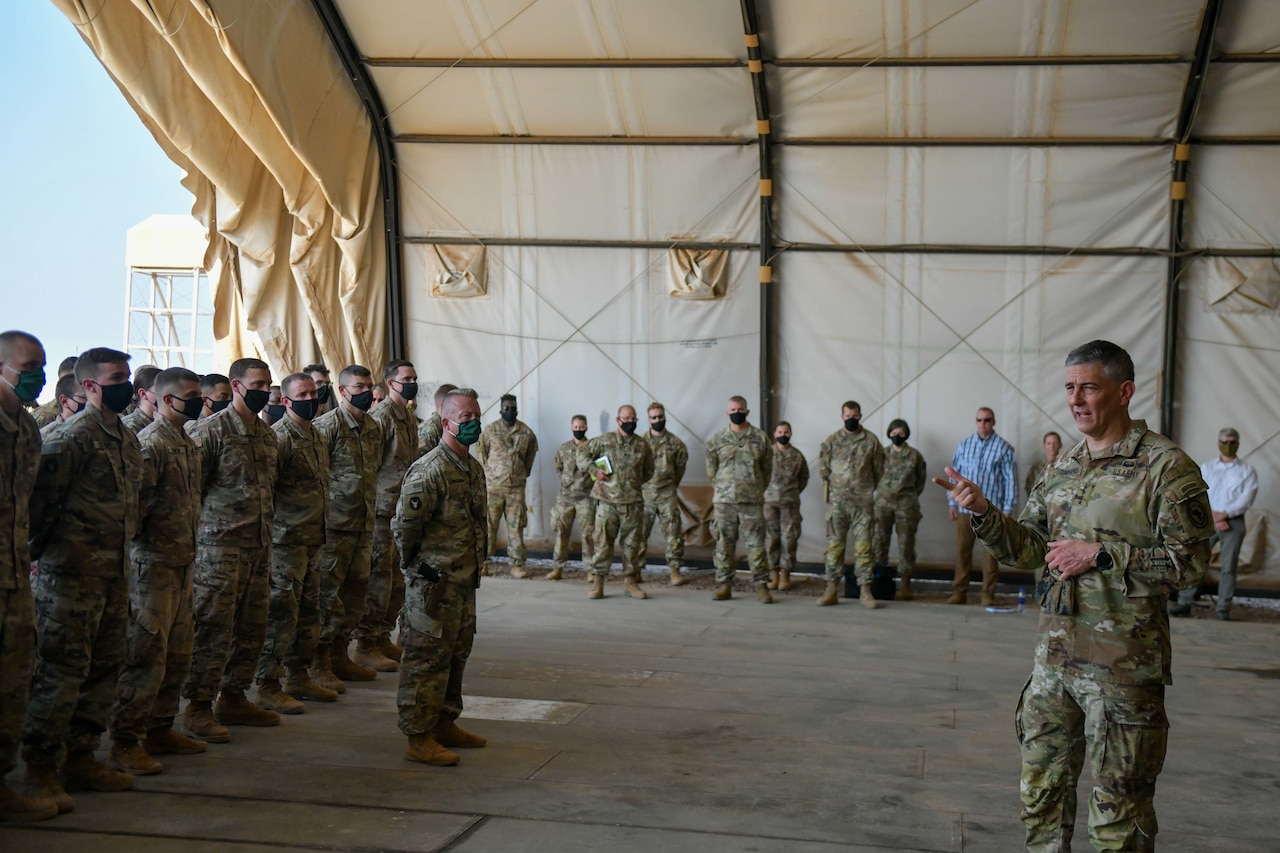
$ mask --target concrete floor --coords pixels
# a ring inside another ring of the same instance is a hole
[[[232,742],[194,757],[165,757],[163,775],[137,778],[134,793],[77,795],[76,811],[38,825],[0,827],[0,849],[7,851],[253,851],[257,850],[572,851],[1008,851],[1021,849],[1017,791],[1019,764],[1011,720],[1016,696],[1029,672],[1035,621],[1033,615],[990,614],[980,608],[897,602],[873,613],[852,602],[819,610],[812,597],[779,595],[779,603],[763,607],[748,593],[717,604],[707,592],[650,583],[651,601],[632,601],[612,582],[603,601],[587,601],[585,583],[489,578],[480,591],[480,632],[465,684],[473,703],[464,724],[491,739],[489,748],[465,751],[457,768],[432,768],[404,762],[394,707],[396,675],[387,675],[271,729],[234,729]],[[1157,796],[1161,851],[1276,851],[1275,806],[1280,798],[1280,635],[1274,625],[1179,620],[1174,623],[1175,683],[1169,695],[1172,744]],[[1082,826],[1075,849],[1087,849]]]

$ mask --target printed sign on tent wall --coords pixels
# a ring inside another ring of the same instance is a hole
[[[722,249],[701,249],[673,248],[668,253],[670,294],[673,298],[702,301],[723,299],[727,292],[729,251]]]
[[[440,298],[473,298],[487,296],[486,249],[485,245],[465,244],[436,244],[431,246],[428,255],[428,272],[432,296]]]

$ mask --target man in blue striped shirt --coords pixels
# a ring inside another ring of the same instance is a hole
[[[977,431],[960,442],[953,457],[952,468],[979,485],[989,502],[1009,515],[1013,514],[1017,497],[1015,455],[1013,447],[995,432],[995,414],[991,408],[984,407],[977,410],[976,421]],[[957,553],[952,595],[948,604],[966,604],[975,537],[970,522],[970,512],[958,506],[949,494],[950,517],[956,524]],[[998,563],[984,547],[982,605],[994,605]]]

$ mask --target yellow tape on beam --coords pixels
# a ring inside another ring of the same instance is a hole
[[[746,33],[748,34],[744,34],[744,39],[745,45],[749,48],[759,47],[759,38],[758,34]]]
[[[760,267],[760,283],[772,283],[772,267],[767,265]]]
[[[1181,162],[1189,161],[1191,148],[1189,143],[1175,144],[1174,161]]]
[[[1186,197],[1187,185],[1185,181],[1174,181],[1171,186],[1171,198],[1174,200],[1184,200]]]
[[[759,135],[770,135],[770,120],[757,120],[757,131]]]
[[[762,60],[749,60],[748,63],[749,72],[755,74],[762,72]]]
[[[772,197],[772,179],[760,179],[760,186],[759,195],[765,197]]]

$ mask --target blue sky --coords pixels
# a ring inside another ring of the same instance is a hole
[[[32,332],[43,340],[50,364],[44,398],[51,394],[57,361],[95,345],[123,348],[125,307],[125,241],[127,229],[155,213],[189,213],[193,199],[180,184],[181,170],[165,157],[69,20],[47,0],[0,1],[0,30],[8,35],[0,60],[0,112],[6,119],[0,142],[0,255],[6,260],[0,274],[0,329],[17,328]]]

